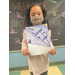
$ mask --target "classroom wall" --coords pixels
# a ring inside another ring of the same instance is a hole
[[[27,56],[23,56],[21,52],[10,52],[9,55],[9,68],[20,67],[24,66],[28,66],[28,61]],[[54,62],[65,61],[65,47],[57,47],[59,48],[55,48],[57,53],[55,54],[57,55],[53,56],[49,54],[49,60],[50,58],[49,62]]]

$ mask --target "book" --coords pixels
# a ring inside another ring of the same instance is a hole
[[[50,42],[50,37],[49,37],[47,24],[43,24],[35,26],[25,27],[27,40],[28,47],[28,51],[29,49],[30,54],[34,56],[35,55],[39,55],[49,53],[47,52],[51,49]]]

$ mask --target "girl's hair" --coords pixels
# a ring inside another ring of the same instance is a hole
[[[25,27],[32,26],[33,26],[30,20],[30,11],[32,7],[37,5],[40,6],[43,13],[44,21],[43,20],[42,24],[47,23],[48,27],[49,30],[50,28],[50,27],[47,15],[47,11],[44,5],[45,4],[38,5],[40,4],[34,4],[36,3],[33,4],[29,6],[27,6],[27,8],[24,14],[24,18],[23,29],[25,29]]]

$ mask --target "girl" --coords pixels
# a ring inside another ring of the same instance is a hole
[[[51,31],[50,28],[47,16],[47,12],[43,4],[37,5],[39,4],[34,4],[30,6],[26,9],[24,20],[24,28],[23,33],[22,48],[22,55],[28,55],[28,59],[29,69],[31,75],[47,75],[47,73],[49,66],[49,60],[48,56],[49,52],[51,55],[55,55],[56,53],[56,51],[51,41],[51,39],[50,40],[51,46],[51,50],[46,54],[38,55],[34,56],[30,56],[30,52],[28,50],[27,45],[27,41],[25,27],[39,25],[46,23],[47,23],[48,27],[49,32],[48,30],[50,38],[51,38]]]

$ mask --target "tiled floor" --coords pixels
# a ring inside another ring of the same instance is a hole
[[[63,65],[51,66],[50,66],[48,71],[48,75],[65,75],[65,65],[63,63]],[[9,72],[9,75],[30,75],[30,74],[29,70],[23,70],[21,71],[13,71]]]

